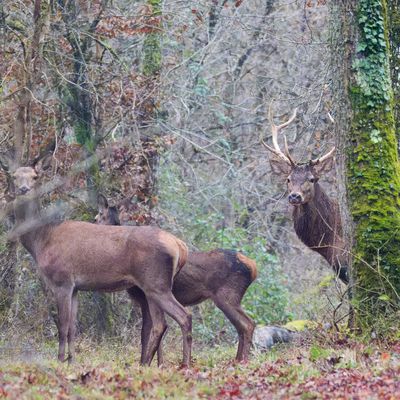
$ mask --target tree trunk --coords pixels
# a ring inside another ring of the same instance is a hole
[[[98,162],[95,158],[97,143],[93,127],[94,116],[93,105],[93,96],[88,69],[88,64],[90,61],[92,53],[91,47],[93,41],[92,36],[100,19],[93,20],[90,24],[87,20],[88,32],[80,32],[75,30],[79,23],[79,18],[87,17],[80,14],[79,7],[75,0],[63,3],[63,19],[66,30],[66,37],[73,50],[73,70],[71,83],[67,85],[68,95],[68,104],[74,125],[74,131],[77,142],[85,149],[84,154],[87,161],[86,170],[86,177],[89,202],[90,206],[95,209],[98,189],[98,181],[99,169]]]
[[[148,170],[146,186],[141,190],[141,195],[139,199],[145,203],[151,208],[154,206],[153,201],[156,189],[156,174],[159,162],[159,154],[157,146],[155,144],[155,137],[154,133],[157,122],[158,115],[157,104],[159,96],[159,82],[162,63],[161,40],[161,0],[148,0],[147,3],[150,7],[151,11],[151,18],[149,21],[149,30],[143,44],[143,58],[141,68],[143,75],[147,78],[146,85],[147,96],[140,105],[140,115],[139,122],[141,129],[141,145],[143,150],[140,162],[144,168]]]
[[[400,134],[398,129],[400,126],[400,81],[399,77],[400,67],[400,0],[392,0],[388,2],[388,26],[390,50],[390,68],[392,83],[394,94],[394,113],[397,138],[398,142],[400,141]]]
[[[84,148],[86,182],[89,204],[93,211],[97,208],[97,197],[99,189],[99,163],[96,156],[97,139],[93,128],[94,122],[94,112],[93,89],[90,83],[89,65],[93,52],[91,48],[93,44],[93,34],[100,19],[101,12],[89,24],[89,19],[80,8],[76,0],[61,2],[63,19],[66,30],[65,36],[73,50],[73,67],[71,83],[67,84],[67,102],[73,124],[76,141]],[[100,336],[111,331],[112,323],[111,298],[109,294],[95,292],[83,299],[91,304],[85,309],[91,309],[92,322],[95,326],[96,335]],[[84,19],[86,21],[87,31],[80,31],[76,29]]]
[[[351,229],[347,231],[351,241],[352,274],[354,281],[354,303],[356,311],[356,323],[359,328],[376,327],[391,315],[399,301],[400,287],[400,196],[400,178],[394,120],[393,94],[389,66],[389,50],[386,0],[353,0],[344,2],[333,2],[332,9],[333,13],[334,51],[336,111],[338,148],[341,153],[342,176],[347,188],[346,194],[348,211],[346,219]]]

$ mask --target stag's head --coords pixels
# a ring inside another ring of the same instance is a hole
[[[332,168],[335,149],[334,147],[326,154],[316,159],[312,159],[306,163],[297,163],[290,154],[287,145],[286,138],[284,138],[285,148],[284,153],[280,148],[278,142],[278,135],[280,131],[294,121],[297,113],[296,108],[289,120],[280,125],[276,126],[273,121],[272,113],[270,108],[269,116],[271,127],[273,147],[271,147],[262,140],[262,144],[275,156],[270,159],[271,167],[273,172],[286,177],[288,190],[289,193],[288,198],[289,203],[295,206],[305,204],[313,200],[315,193],[317,183],[322,174],[326,171]]]

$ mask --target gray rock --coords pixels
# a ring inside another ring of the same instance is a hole
[[[292,341],[294,337],[295,333],[287,329],[275,326],[260,326],[255,329],[253,337],[253,343],[256,349],[261,350],[265,350],[270,348],[278,343],[288,343]]]

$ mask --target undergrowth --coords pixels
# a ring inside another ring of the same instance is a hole
[[[120,399],[135,398],[158,399],[173,398],[177,399],[226,398],[298,399],[373,398],[394,399],[400,392],[399,368],[400,344],[364,343],[354,341],[339,335],[317,335],[286,346],[278,346],[265,353],[254,351],[248,364],[236,364],[232,362],[236,350],[230,346],[219,346],[215,348],[195,347],[192,369],[180,370],[178,366],[181,354],[176,348],[176,344],[167,346],[165,353],[166,363],[163,368],[138,366],[139,349],[116,340],[109,340],[97,345],[87,339],[81,339],[78,344],[77,362],[72,366],[55,362],[56,342],[51,342],[27,360],[16,355],[3,358],[0,364],[0,398],[21,399]]]

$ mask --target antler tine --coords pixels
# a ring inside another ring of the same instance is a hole
[[[268,145],[261,139],[262,144],[270,151],[292,166],[296,164],[293,159],[290,155],[287,146],[286,137],[285,140],[285,144],[286,154],[283,153],[279,146],[278,141],[278,135],[279,131],[289,125],[295,118],[297,114],[297,107],[294,111],[292,115],[289,120],[282,124],[278,125],[278,126],[274,124],[272,112],[272,102],[269,107],[269,117],[271,128],[273,148]]]
[[[319,163],[324,161],[329,158],[332,157],[336,149],[334,146],[330,151],[323,156],[316,159],[310,161],[310,165],[315,165]]]
[[[336,148],[335,146],[323,156],[310,161],[310,165],[315,165],[323,161],[324,161],[333,156],[334,151],[335,153]]]
[[[284,123],[280,125],[276,126],[277,131],[278,131],[284,128],[289,125],[289,124],[293,122],[297,115],[297,108],[295,108],[292,115],[289,120]]]
[[[294,165],[295,167],[296,163],[294,160],[291,156],[289,152],[287,141],[286,135],[285,137],[284,135],[285,152],[286,155],[290,162],[293,167]]]

